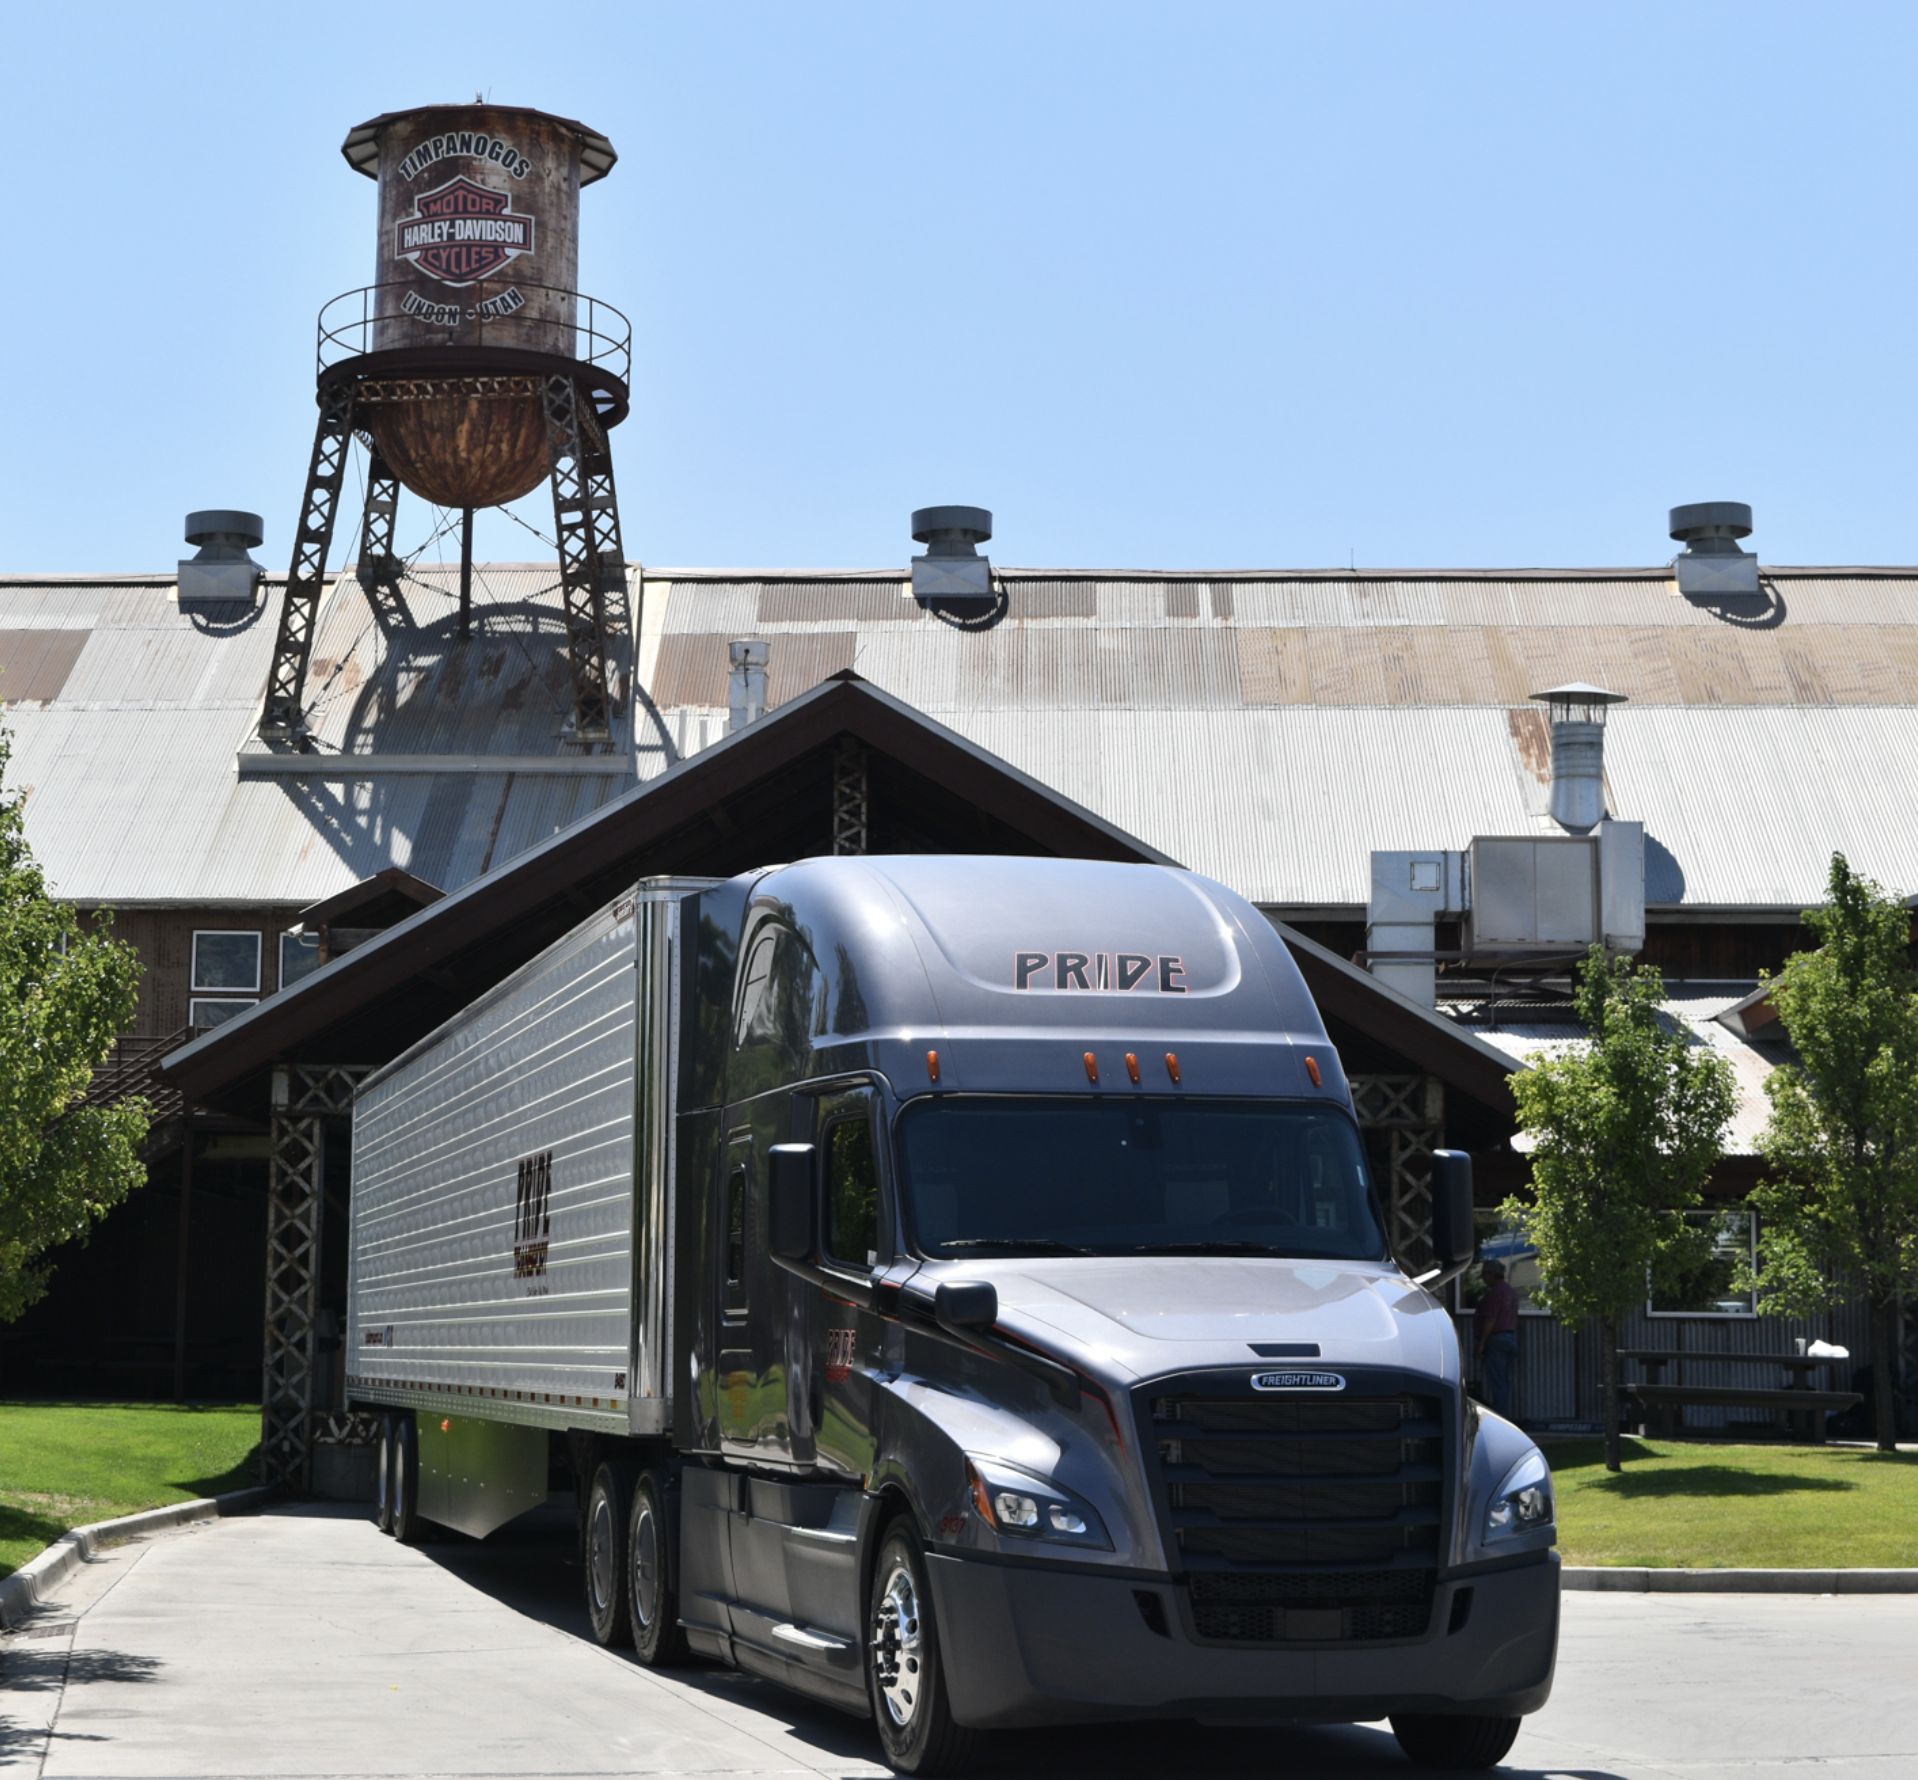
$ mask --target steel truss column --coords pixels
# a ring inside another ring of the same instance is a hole
[[[603,741],[611,739],[612,697],[607,662],[609,638],[626,628],[626,575],[609,443],[604,429],[570,377],[556,373],[545,380],[544,397],[561,578],[574,696],[574,740]]]
[[[1382,1132],[1387,1156],[1387,1178],[1383,1183],[1390,1247],[1403,1265],[1415,1275],[1429,1268],[1433,1262],[1431,1180],[1432,1152],[1444,1145],[1444,1082],[1432,1076],[1356,1076],[1349,1078],[1360,1127]]]
[[[318,606],[324,585],[324,569],[336,518],[346,458],[351,439],[355,392],[351,383],[341,382],[322,386],[316,435],[258,732],[267,741],[293,742],[304,733],[303,694]]]
[[[394,542],[400,482],[376,447],[371,453],[356,573],[356,577],[383,634],[411,633],[415,627],[401,588],[402,564],[394,549]]]
[[[834,855],[864,855],[868,850],[869,801],[866,753],[850,736],[842,739],[834,760],[832,835]]]
[[[315,1348],[324,1197],[325,1120],[350,1115],[352,1089],[369,1071],[365,1067],[292,1065],[275,1067],[269,1179],[260,1481],[302,1493],[310,1487],[316,1408],[314,1402]]]

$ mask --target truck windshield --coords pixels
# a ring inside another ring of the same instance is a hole
[[[922,1252],[933,1259],[988,1254],[1259,1254],[1383,1260],[1386,1250],[1356,1130],[1348,1119],[1321,1109],[1263,1102],[989,1098],[919,1102],[901,1113],[898,1144],[908,1221]]]

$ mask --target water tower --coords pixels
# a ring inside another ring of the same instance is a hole
[[[625,625],[626,584],[608,433],[627,413],[630,329],[620,312],[576,291],[579,190],[609,172],[617,157],[606,138],[578,123],[530,110],[476,103],[384,114],[349,132],[342,151],[350,166],[379,183],[379,237],[375,283],[333,300],[320,312],[317,373],[319,419],[259,732],[270,743],[302,745],[304,682],[347,458],[356,435],[370,450],[357,576],[383,628],[410,624],[393,543],[400,487],[462,516],[461,636],[470,620],[472,513],[551,482],[574,697],[573,739],[583,743],[609,739],[608,630]]]

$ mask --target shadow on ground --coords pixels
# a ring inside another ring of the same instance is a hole
[[[1699,1497],[1764,1497],[1801,1492],[1848,1492],[1859,1486],[1845,1479],[1785,1473],[1754,1473],[1726,1466],[1706,1464],[1686,1467],[1609,1476],[1581,1485],[1585,1489],[1628,1498]]]
[[[1268,1780],[1276,1773],[1293,1780],[1338,1780],[1342,1776],[1387,1774],[1409,1780],[1427,1770],[1412,1767],[1385,1725],[1210,1727],[1189,1723],[1143,1723],[995,1734],[987,1738],[973,1772],[985,1780],[1061,1780],[1080,1774],[1106,1780],[1164,1780],[1180,1774],[1204,1774],[1208,1780]],[[499,1604],[583,1640],[590,1640],[570,1497],[564,1497],[479,1541],[437,1530],[420,1549],[431,1561]],[[696,1660],[666,1673],[675,1686],[761,1714],[812,1750],[833,1759],[878,1764],[878,1747],[867,1723],[741,1672]],[[1508,1765],[1498,1771],[1516,1780],[1618,1780],[1606,1772]]]

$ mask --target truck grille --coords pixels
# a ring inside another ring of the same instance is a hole
[[[1194,1629],[1200,1637],[1238,1642],[1339,1641],[1417,1637],[1426,1630],[1435,1579],[1444,1496],[1442,1405],[1436,1398],[1412,1394],[1259,1397],[1210,1395],[1200,1391],[1153,1396],[1148,1403],[1161,1504],[1189,1591]]]

